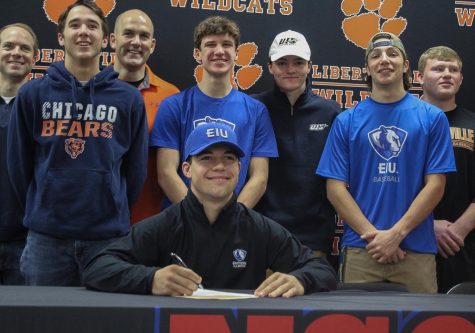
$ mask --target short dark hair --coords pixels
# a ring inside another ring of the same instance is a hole
[[[0,44],[1,42],[1,33],[5,30],[13,27],[20,28],[28,32],[32,38],[33,40],[33,51],[35,56],[38,51],[39,47],[39,43],[36,35],[30,26],[27,25],[23,23],[13,23],[0,28]]]
[[[83,6],[88,8],[96,14],[100,18],[102,30],[105,38],[109,33],[109,29],[107,21],[101,8],[97,6],[96,2],[89,0],[78,0],[67,7],[60,15],[58,21],[58,32],[63,34],[65,28],[66,20],[70,11],[74,8],[79,6]]]
[[[223,16],[210,16],[204,20],[199,23],[196,27],[194,31],[194,42],[195,48],[199,49],[200,48],[203,37],[211,35],[218,35],[229,34],[234,40],[236,49],[238,47],[240,40],[240,30],[237,24],[233,21]]]
[[[392,45],[398,49],[402,56],[404,61],[408,60],[407,59],[407,54],[405,50],[401,40],[395,35],[391,33],[387,33],[381,32],[374,35],[368,45],[368,47],[365,53],[365,63],[367,66],[368,60],[368,55],[370,51],[374,48],[374,44],[377,40],[385,38],[389,39],[393,41]],[[404,90],[408,91],[412,84],[412,72],[409,64],[407,71],[403,75],[403,82]],[[363,77],[371,92],[372,90],[372,78],[368,73],[364,73]]]

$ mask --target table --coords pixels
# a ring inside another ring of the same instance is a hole
[[[0,286],[0,333],[38,332],[45,333],[65,332],[104,333],[138,332],[209,333],[236,332],[263,333],[317,332],[386,333],[398,332],[431,333],[453,332],[460,333],[475,333],[475,295],[437,295],[390,292],[371,292],[343,290],[285,299],[199,300],[181,298],[96,292],[78,287],[56,287]]]

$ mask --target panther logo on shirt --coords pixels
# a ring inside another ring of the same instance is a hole
[[[220,118],[213,118],[209,116],[205,116],[207,117],[201,119],[197,119],[193,121],[193,127],[195,128],[201,125],[209,123],[218,123],[226,125],[230,127],[234,131],[236,126],[234,123],[230,122],[227,120]]]
[[[368,137],[371,145],[378,155],[386,160],[390,160],[392,158],[397,157],[400,153],[407,137],[407,132],[397,127],[393,126],[386,127],[388,126],[381,125],[379,128],[375,129],[368,133]]]
[[[73,159],[76,159],[80,154],[84,152],[85,144],[86,141],[81,139],[73,138],[69,138],[65,140],[65,150],[68,155]]]
[[[247,253],[247,251],[241,249],[237,249],[233,251],[233,255],[234,257],[237,261],[241,261],[245,260]]]
[[[237,261],[233,261],[233,268],[245,268],[247,264],[247,263],[245,260],[248,252],[242,249],[236,249],[233,251],[233,255],[236,260]]]

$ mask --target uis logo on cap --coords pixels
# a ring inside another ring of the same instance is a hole
[[[291,37],[287,38],[282,38],[279,42],[279,46],[292,45],[293,45],[297,44],[298,40],[298,39],[294,37]]]

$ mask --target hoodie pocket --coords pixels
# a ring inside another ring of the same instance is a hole
[[[114,198],[111,183],[111,176],[110,172],[103,170],[92,170],[50,169],[47,174],[47,178],[42,196],[42,206],[48,208],[49,221],[58,223],[71,225],[73,229],[81,229],[90,230],[89,225],[93,228],[102,222],[105,222],[118,213],[118,208]]]

